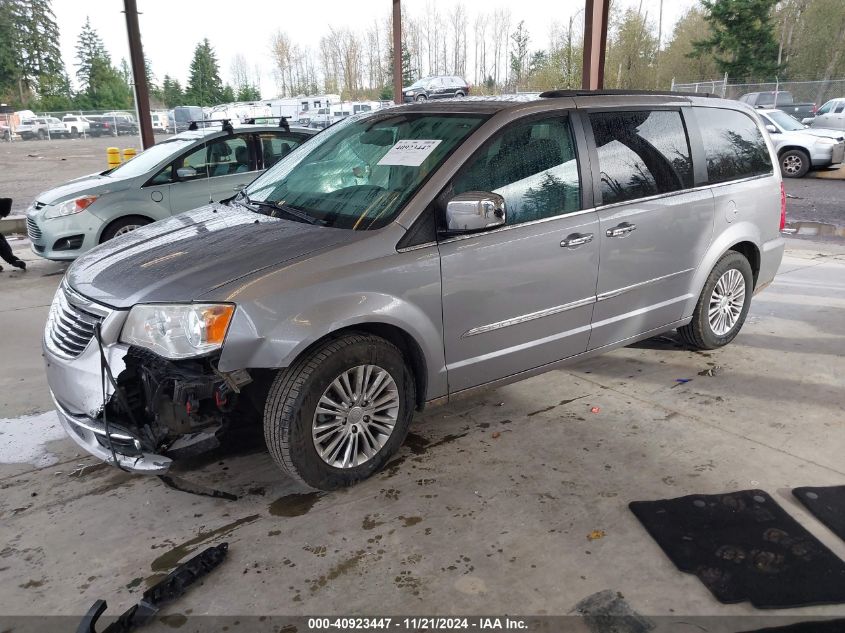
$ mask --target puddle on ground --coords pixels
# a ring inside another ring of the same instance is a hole
[[[228,535],[240,526],[257,520],[261,515],[253,514],[242,518],[213,530],[201,531],[193,538],[175,547],[161,555],[152,562],[151,569],[154,572],[158,572],[167,571],[175,567],[189,554],[193,553],[199,546],[208,542],[217,537],[221,536]]]
[[[293,517],[301,516],[309,512],[318,499],[326,494],[319,492],[313,492],[309,493],[296,493],[287,495],[280,498],[269,505],[269,511],[272,516]]]
[[[819,222],[805,221],[797,222],[787,223],[784,231],[787,235],[811,237],[830,237],[832,238],[841,237],[845,238],[845,227],[840,227],[833,224]]]
[[[0,418],[0,463],[30,463],[40,468],[48,467],[58,462],[58,457],[47,450],[46,443],[67,437],[54,410],[43,414],[21,416],[17,418]]]

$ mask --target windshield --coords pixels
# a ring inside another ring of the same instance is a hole
[[[108,176],[123,178],[133,178],[147,173],[161,163],[174,156],[195,142],[195,138],[174,138],[161,142],[140,153],[134,158],[109,172]]]
[[[433,78],[427,77],[429,78],[423,78],[418,80],[411,85],[410,88],[423,88],[427,86],[432,82]]]
[[[261,211],[274,216],[305,216],[307,220],[319,225],[358,230],[371,230],[383,227],[397,215],[404,204],[464,139],[486,119],[487,115],[408,114],[395,112],[359,115],[342,120],[298,148],[257,179],[245,190],[247,203],[260,203]]]
[[[790,115],[781,111],[767,113],[768,117],[771,119],[785,131],[794,131],[803,130],[807,127]]]

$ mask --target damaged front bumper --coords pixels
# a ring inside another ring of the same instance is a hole
[[[157,475],[167,473],[173,460],[165,456],[143,451],[139,439],[123,428],[110,424],[108,436],[103,422],[83,414],[73,414],[59,402],[51,391],[59,420],[69,437],[89,453],[105,462],[131,472]],[[119,448],[126,445],[131,445],[137,453],[133,455],[124,454]],[[114,457],[109,446],[109,439],[115,450]]]
[[[216,370],[216,359],[211,357],[169,361],[147,351],[121,343],[119,338],[127,313],[94,303],[62,284],[52,305],[44,333],[43,346],[47,379],[59,419],[68,436],[89,453],[110,464],[131,472],[160,475],[167,472],[174,460],[199,454],[219,446],[218,435],[226,426],[240,394],[240,387],[251,381],[247,372],[223,373]],[[100,334],[105,365],[118,385],[117,393],[107,376],[96,335],[97,330]]]

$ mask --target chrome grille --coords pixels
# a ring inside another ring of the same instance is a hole
[[[50,312],[45,334],[54,351],[69,358],[78,357],[85,349],[94,335],[95,326],[102,321],[101,317],[86,311],[70,302],[64,288],[60,288],[55,297]]]
[[[42,237],[42,233],[36,222],[31,218],[28,217],[26,221],[27,229],[27,233],[30,240],[40,240]]]

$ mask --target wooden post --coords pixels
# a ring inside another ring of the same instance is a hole
[[[393,12],[393,82],[394,104],[398,105],[402,104],[404,100],[404,96],[402,92],[402,51],[401,28],[401,0],[392,0]]]
[[[584,39],[582,78],[582,88],[589,90],[601,90],[604,85],[604,72],[608,22],[608,17],[610,0],[585,0]]]
[[[146,79],[146,70],[141,41],[136,0],[124,0],[124,9],[126,20],[130,54],[135,92],[135,96],[139,127],[141,132],[141,140],[143,148],[147,149],[155,144],[150,111],[149,91]]]

